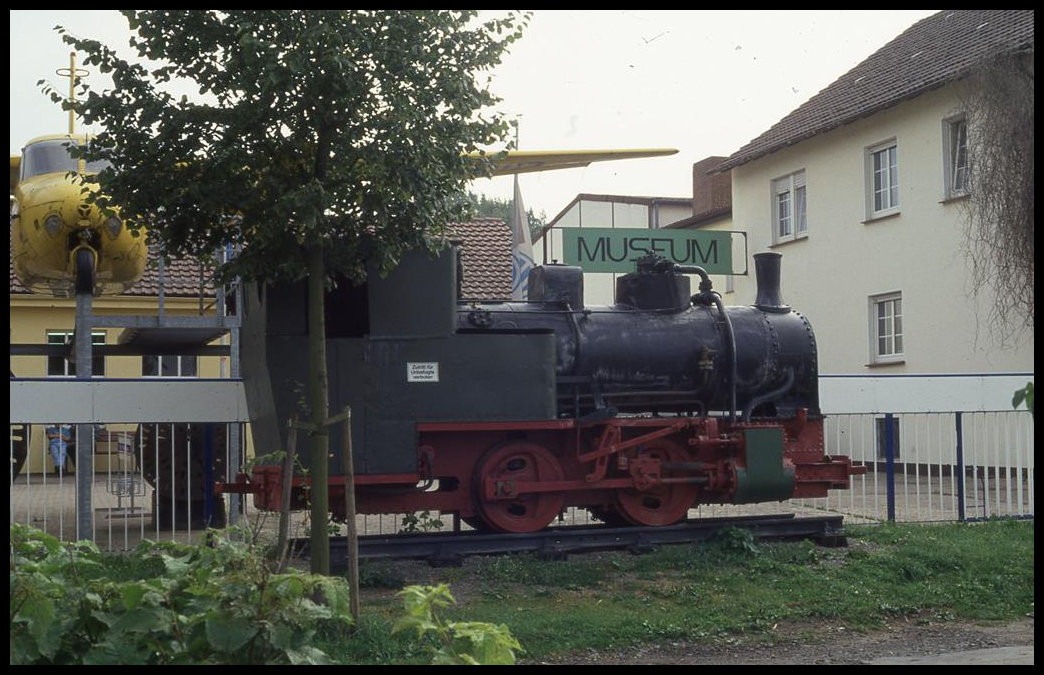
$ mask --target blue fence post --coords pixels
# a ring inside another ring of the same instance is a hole
[[[887,510],[887,518],[889,522],[895,522],[895,486],[894,463],[895,458],[894,443],[893,415],[890,412],[885,415],[885,434],[886,468]]]
[[[958,514],[958,521],[963,523],[966,519],[965,508],[965,497],[964,476],[965,472],[963,450],[962,411],[955,412],[956,435],[956,458]]]

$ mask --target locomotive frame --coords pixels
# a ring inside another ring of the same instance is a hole
[[[584,308],[581,270],[559,265],[537,267],[530,276],[530,302],[480,302],[459,299],[459,255],[454,247],[433,255],[417,250],[384,279],[374,274],[362,288],[341,283],[327,298],[327,349],[332,411],[351,406],[356,510],[360,513],[398,513],[430,510],[456,514],[477,529],[522,533],[546,528],[566,507],[585,508],[610,525],[668,525],[683,519],[691,507],[706,503],[747,503],[826,496],[828,489],[848,489],[850,476],[865,471],[845,457],[826,456],[818,400],[815,338],[806,319],[781,302],[778,253],[757,254],[758,299],[753,307],[724,308],[705,272],[651,257],[618,281],[615,306]],[[293,415],[308,343],[304,284],[260,288],[247,294],[242,335],[242,367],[258,454],[286,448],[285,421]],[[282,466],[260,466],[220,491],[254,493],[255,506],[268,511],[282,508]],[[334,518],[344,518],[344,479],[338,467],[339,439],[331,437],[330,502]],[[294,477],[290,508],[307,508],[307,478]],[[701,275],[700,292],[690,296],[688,272]]]

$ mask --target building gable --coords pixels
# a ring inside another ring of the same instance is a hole
[[[717,166],[713,171],[725,171],[870,115],[966,76],[972,67],[993,55],[1032,50],[1034,45],[1034,10],[944,10],[915,24]]]

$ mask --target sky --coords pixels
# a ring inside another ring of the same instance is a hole
[[[675,148],[673,156],[598,163],[582,168],[519,175],[525,207],[552,219],[579,193],[692,198],[692,164],[712,155],[729,156],[913,24],[939,10],[535,10],[521,39],[512,45],[493,74],[489,86],[501,100],[496,109],[519,124],[519,148],[529,151],[649,148]],[[69,66],[69,48],[53,28],[59,24],[80,37],[95,38],[129,56],[127,21],[115,10],[11,10],[11,154],[18,154],[23,144],[34,136],[67,131],[69,116],[43,94],[36,82],[46,80],[65,93],[69,84],[54,71]],[[476,180],[472,191],[508,201],[512,196],[512,177]],[[91,72],[88,84],[102,77]],[[77,123],[77,131],[93,131]]]

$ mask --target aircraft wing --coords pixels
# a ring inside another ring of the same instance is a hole
[[[547,151],[507,151],[503,157],[495,161],[493,176],[509,175],[513,174],[585,167],[594,162],[664,156],[676,154],[679,150],[668,148],[652,148],[648,149]],[[12,195],[19,176],[21,155],[10,155],[10,186]],[[468,156],[480,157],[481,153],[475,152]]]
[[[495,160],[493,176],[509,175],[519,173],[538,172],[562,169],[585,167],[594,162],[662,156],[677,154],[678,150],[667,148],[651,148],[647,149],[542,151],[507,151],[502,158]],[[476,152],[469,155],[476,158],[482,155]],[[496,153],[486,153],[492,156]]]
[[[18,181],[20,170],[20,163],[21,155],[11,155],[10,160],[10,194],[13,195]]]

